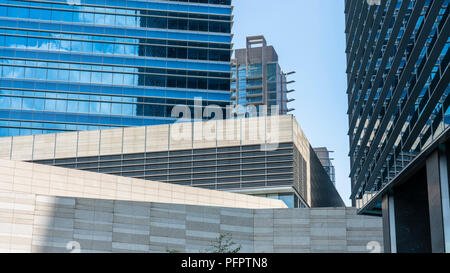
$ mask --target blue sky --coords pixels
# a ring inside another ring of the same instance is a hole
[[[347,114],[346,78],[345,33],[344,0],[233,0],[235,20],[233,29],[235,48],[245,48],[245,36],[264,35],[269,45],[273,45],[278,53],[282,69],[286,72],[293,71],[298,72],[291,78],[297,82],[291,86],[297,91],[290,95],[297,100],[289,105],[296,109],[294,114],[313,147],[325,146],[334,151],[333,155],[336,172],[337,188],[346,204],[350,206],[350,181],[348,177],[350,163],[348,156],[348,127]]]

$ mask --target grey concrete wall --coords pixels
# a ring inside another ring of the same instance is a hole
[[[0,192],[0,252],[70,252],[66,247],[69,242],[74,241],[80,244],[81,252],[165,252],[172,249],[181,252],[200,252],[210,247],[212,242],[222,233],[229,233],[234,241],[242,245],[242,252],[369,252],[366,245],[373,240],[377,244],[383,244],[381,218],[356,215],[356,210],[352,208],[302,209],[268,209],[260,210],[197,206],[155,203],[66,197],[59,197],[9,192]]]

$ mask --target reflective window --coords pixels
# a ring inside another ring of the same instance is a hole
[[[189,9],[182,11],[174,1],[169,1],[156,10],[153,2],[119,1],[113,6],[104,1],[93,6],[83,2],[79,5],[69,5],[65,2],[13,1],[0,1],[0,47],[2,54],[0,61],[0,119],[8,121],[0,131],[0,136],[9,136],[59,132],[66,131],[103,129],[126,126],[136,126],[172,123],[171,112],[174,105],[193,105],[193,97],[202,97],[205,106],[214,105],[224,108],[230,101],[229,95],[231,71],[230,60],[232,47],[231,34],[231,1],[223,0],[177,1],[189,3]],[[205,10],[204,4],[210,4],[211,12]]]

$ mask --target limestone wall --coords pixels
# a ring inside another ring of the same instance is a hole
[[[111,200],[70,197],[59,197],[11,192],[0,192],[0,252],[68,252],[67,245],[71,242],[79,244],[82,252],[164,252],[175,250],[181,252],[196,252],[203,251],[211,246],[212,241],[221,234],[230,233],[233,241],[243,246],[241,252],[255,253],[281,252],[285,253],[294,252],[370,252],[367,248],[368,243],[379,244],[382,251],[382,227],[380,218],[356,215],[356,209],[350,208],[302,209],[267,209],[261,210],[228,208]]]

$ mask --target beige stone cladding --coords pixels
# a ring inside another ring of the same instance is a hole
[[[171,184],[104,174],[50,166],[24,162],[0,159],[0,191],[13,191],[18,193],[91,198],[149,202],[172,203],[195,205],[250,208],[285,208],[286,206],[282,201],[246,195]]]
[[[247,118],[243,119],[218,120],[189,123],[177,123],[169,125],[159,125],[143,127],[133,127],[102,130],[71,132],[30,136],[21,136],[0,138],[0,144],[3,148],[0,152],[0,158],[26,161],[31,160],[93,156],[165,151],[172,150],[195,149],[236,146],[243,145],[273,144],[294,142],[302,153],[306,152],[309,143],[292,115]]]
[[[228,234],[234,242],[242,247],[241,253],[366,253],[383,251],[381,218],[357,215],[354,208],[272,209],[253,209],[231,208],[160,203],[73,197],[61,197],[38,194],[12,192],[0,192],[0,252],[67,252],[71,251],[90,252],[160,252],[165,253],[172,251],[195,253],[202,252],[210,248],[214,240],[221,234]]]

